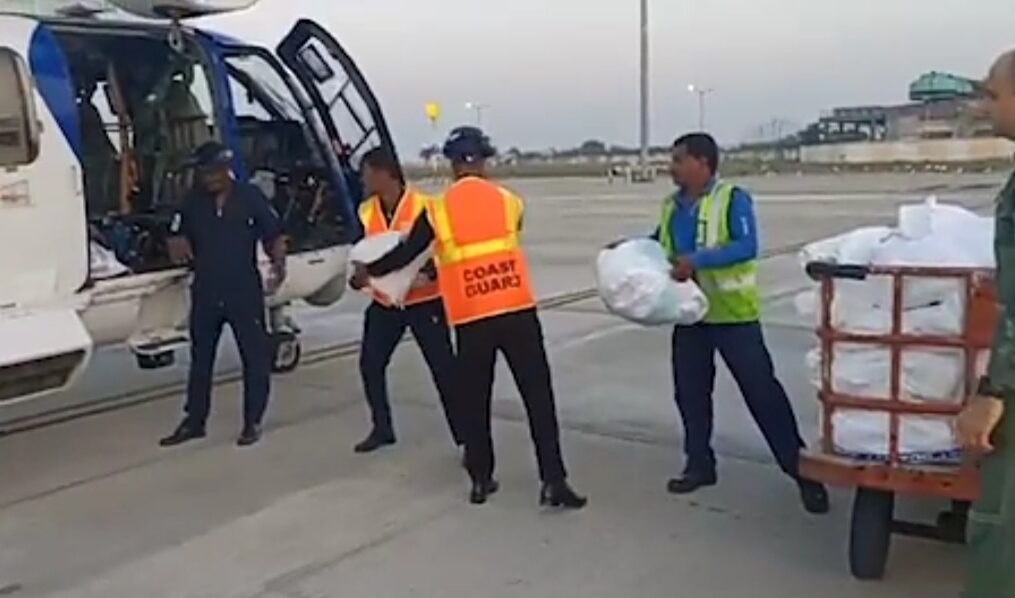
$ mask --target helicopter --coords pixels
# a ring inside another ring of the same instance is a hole
[[[290,311],[296,301],[325,308],[344,296],[348,249],[363,234],[355,211],[363,197],[358,167],[363,154],[379,146],[398,156],[378,101],[352,58],[332,35],[313,20],[299,20],[274,49],[190,25],[195,18],[250,8],[257,0],[115,0],[113,4],[130,18],[93,14],[49,17],[0,13],[0,233],[5,249],[0,260],[0,407],[72,388],[98,348],[126,342],[141,369],[172,366],[177,351],[189,344],[188,326],[190,270],[173,263],[168,252],[171,223],[195,176],[187,158],[201,144],[215,139],[232,149],[234,176],[260,187],[282,221],[288,246],[287,279],[267,300],[267,320],[273,343],[273,370],[284,373],[297,368],[301,357],[300,330]],[[261,250],[259,261],[263,277],[268,273],[268,258]]]

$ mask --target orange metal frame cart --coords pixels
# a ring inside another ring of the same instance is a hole
[[[807,266],[808,275],[820,282],[820,321],[817,332],[821,348],[821,375],[819,397],[823,406],[821,448],[803,452],[800,464],[801,476],[835,486],[855,488],[849,547],[850,570],[859,579],[880,579],[884,574],[893,533],[922,536],[952,542],[963,542],[969,504],[977,498],[979,491],[978,471],[972,465],[940,466],[907,464],[900,457],[899,439],[900,419],[902,415],[956,416],[963,404],[921,403],[903,400],[901,394],[902,352],[913,347],[961,349],[965,356],[965,398],[974,394],[978,376],[977,366],[980,353],[991,347],[998,309],[992,271],[964,268],[922,267],[873,267],[812,263]],[[961,334],[954,336],[931,336],[905,333],[903,322],[903,299],[907,279],[955,279],[964,283],[966,296],[964,325]],[[855,334],[833,328],[832,315],[837,280],[861,280],[873,276],[890,278],[892,285],[892,312],[890,333],[885,334]],[[887,398],[852,396],[835,392],[831,378],[836,346],[841,343],[869,345],[888,349],[890,356],[890,392]],[[874,462],[838,455],[834,446],[833,413],[842,408],[888,413],[890,422],[889,453],[885,459]],[[939,516],[935,525],[897,521],[894,516],[896,495],[923,495],[952,500],[952,509]]]

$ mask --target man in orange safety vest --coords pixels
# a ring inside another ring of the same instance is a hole
[[[519,243],[523,204],[519,197],[486,179],[485,162],[496,153],[485,134],[475,127],[463,127],[453,130],[444,147],[444,155],[451,161],[455,181],[442,198],[430,200],[424,213],[416,221],[406,241],[372,264],[358,265],[355,276],[361,282],[403,267],[433,243],[441,293],[450,324],[455,327],[463,420],[466,424],[466,465],[473,483],[470,500],[474,504],[485,503],[489,495],[497,491],[491,431],[491,396],[497,352],[503,353],[516,381],[527,412],[542,482],[540,504],[580,510],[588,502],[569,487],[559,444],[559,429],[551,378],[526,257]]]

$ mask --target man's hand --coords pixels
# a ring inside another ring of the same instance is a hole
[[[190,244],[186,237],[179,236],[171,237],[167,240],[168,249],[170,258],[173,263],[179,265],[187,264],[193,260],[193,252]]]
[[[415,277],[412,283],[411,288],[416,288],[423,287],[429,285],[433,283],[435,279],[428,273],[424,271],[420,271]]]
[[[689,280],[692,278],[694,271],[691,261],[686,257],[678,257],[674,262],[671,271],[671,277],[678,282],[684,282]]]
[[[286,268],[284,262],[273,262],[270,269],[269,276],[266,282],[266,292],[270,295],[276,293],[285,281],[287,276]]]
[[[979,396],[973,398],[967,405],[960,415],[957,422],[957,433],[959,442],[963,448],[976,454],[988,454],[994,451],[994,447],[991,441],[991,437],[1001,420],[1004,413],[1004,401],[991,397]]]
[[[368,286],[370,277],[365,264],[358,262],[352,262],[353,272],[349,282],[351,288],[358,291]]]

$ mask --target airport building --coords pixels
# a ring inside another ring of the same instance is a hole
[[[982,116],[976,108],[977,94],[975,82],[967,78],[940,72],[930,72],[922,75],[909,85],[909,102],[895,105],[858,106],[836,108],[823,115],[797,135],[800,162],[809,163],[958,162],[988,161],[1010,157],[1015,148],[1010,142],[995,137],[990,122]]]
[[[975,107],[976,87],[971,80],[944,73],[930,72],[920,77],[909,86],[909,102],[897,105],[842,107],[832,110],[800,132],[800,142],[804,145],[866,141],[886,141],[983,137],[992,137],[990,123],[978,115]]]

